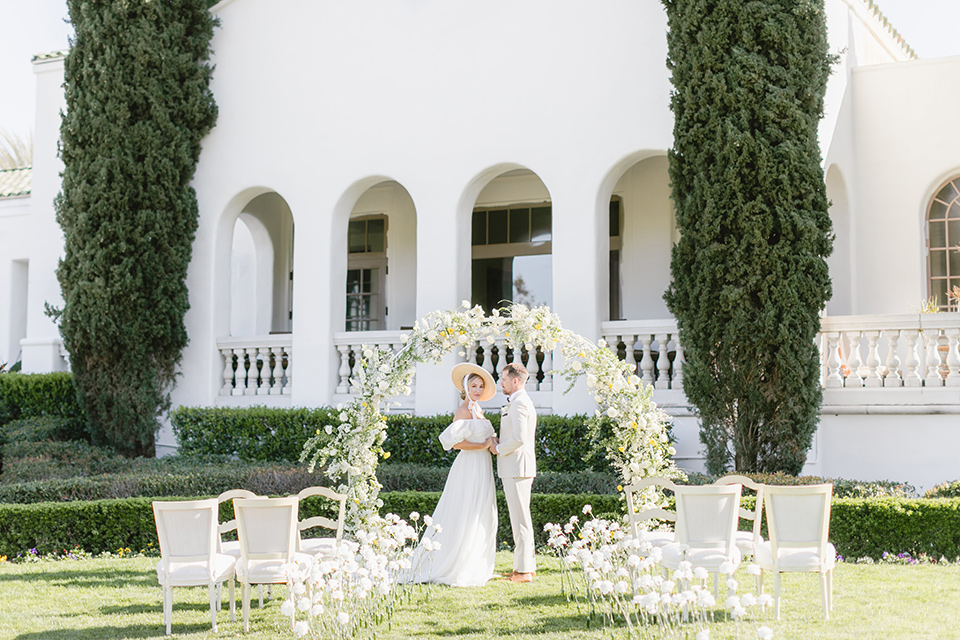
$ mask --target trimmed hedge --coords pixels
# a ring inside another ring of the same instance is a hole
[[[223,454],[234,456],[242,460],[266,462],[297,461],[307,439],[326,426],[339,424],[338,411],[331,408],[308,409],[179,407],[171,415],[171,422],[179,443],[181,456]],[[542,471],[565,472],[586,470],[607,473],[612,471],[608,462],[601,456],[594,456],[587,433],[586,415],[564,416],[545,415],[538,418],[537,443],[538,469]],[[387,438],[384,447],[391,455],[389,464],[404,463],[432,466],[449,467],[456,455],[456,451],[444,452],[436,437],[452,422],[452,413],[433,416],[415,416],[404,414],[387,414]],[[499,413],[492,412],[488,415],[495,428],[499,427]]]
[[[761,484],[784,486],[792,486],[829,483],[833,484],[833,498],[848,497],[852,498],[889,497],[913,498],[918,497],[916,489],[910,484],[891,481],[863,481],[815,476],[793,476],[782,473],[744,473],[743,475]],[[720,476],[691,472],[687,472],[688,479],[681,484],[698,485],[712,484]],[[928,493],[927,497],[950,497],[948,496],[932,496]]]
[[[86,418],[78,402],[73,383],[72,374],[64,372],[59,373],[33,374],[9,373],[0,375],[0,442],[11,442],[6,433],[9,423],[25,418],[58,418],[58,434],[65,439],[88,439],[86,428]]]
[[[92,553],[128,548],[138,550],[157,543],[150,498],[18,505],[0,505],[0,555],[12,556],[35,547],[40,554],[74,548],[75,544]],[[851,560],[866,556],[878,559],[885,552],[907,552],[916,557],[923,554],[936,558],[943,556],[952,561],[960,558],[960,499],[837,498],[833,500],[830,538],[841,555]],[[572,515],[581,515],[583,505],[589,503],[598,517],[620,512],[621,504],[618,495],[575,495],[533,494],[531,506],[538,545],[544,542],[543,524],[547,522],[565,523]],[[387,492],[380,495],[384,503],[381,513],[393,512],[405,518],[412,512],[432,513],[439,498],[439,492]],[[499,526],[497,539],[499,544],[511,543],[509,517],[503,494],[498,492]],[[322,501],[302,507],[302,518],[324,510]],[[232,512],[228,502],[221,505],[221,519],[227,519]]]
[[[77,545],[89,552],[97,553],[127,548],[139,550],[158,545],[150,498],[132,498],[121,500],[82,501],[66,503],[44,503],[21,505],[0,505],[0,554],[12,557],[34,547],[39,554],[72,549]],[[615,511],[620,507],[617,496],[573,495],[546,495],[534,494],[531,503],[535,532],[541,545],[544,541],[543,524],[548,521],[565,522],[571,515],[580,513],[584,504],[591,503],[596,511]],[[439,499],[439,492],[399,492],[381,494],[384,504],[381,513],[395,513],[405,518],[414,510],[422,514],[432,513]],[[503,494],[498,492],[499,526],[497,543],[512,543],[508,512]],[[301,518],[327,512],[321,500],[311,503],[306,501],[301,510]],[[231,503],[223,503],[221,507],[221,521],[232,517]]]

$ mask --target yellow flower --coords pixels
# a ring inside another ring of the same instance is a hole
[[[535,327],[535,329],[539,330],[540,328],[541,330],[541,325],[539,324],[538,323]]]
[[[617,486],[617,491],[620,492],[624,491],[623,490],[622,484]]]
[[[0,555],[0,562],[5,562],[7,561],[7,557],[6,555],[2,555],[1,557]]]
[[[318,428],[316,431],[316,435],[321,435],[321,430]]]
[[[637,429],[637,425],[638,426],[636,422],[634,422],[631,424],[631,428],[636,429]]]
[[[623,453],[625,452],[625,448],[622,446],[620,446],[619,449],[620,452]]]
[[[391,454],[388,451],[384,451],[386,452],[383,452],[382,457],[385,459],[389,458]]]

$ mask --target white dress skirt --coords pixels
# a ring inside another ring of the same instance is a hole
[[[422,583],[426,582],[439,583],[455,586],[481,586],[493,577],[498,519],[491,455],[489,449],[479,450],[460,450],[450,470],[441,496],[433,515],[433,522],[440,525],[441,530],[438,534],[432,527],[428,528],[413,555],[410,582]],[[438,438],[446,451],[462,441],[481,443],[496,433],[487,419],[454,420]],[[440,545],[440,549],[428,552],[423,548],[426,538]]]

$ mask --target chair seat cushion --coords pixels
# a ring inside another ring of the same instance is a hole
[[[246,565],[241,561],[237,563],[237,579],[241,582],[249,584],[270,584],[283,583],[287,581],[285,567],[287,563],[284,559],[270,559],[266,560],[252,560]],[[299,552],[293,554],[292,562],[302,565],[312,565],[314,556]]]
[[[338,542],[336,538],[309,538],[300,540],[300,551],[314,556],[329,557],[335,557],[337,554]],[[355,553],[359,549],[359,545],[355,542],[350,540],[340,540],[339,543],[341,547]]]
[[[754,539],[752,531],[737,531],[735,538],[736,545],[743,555],[754,555],[755,551],[754,546]],[[759,536],[759,542],[763,542],[763,538]]]
[[[675,532],[656,530],[654,531],[644,531],[640,533],[641,538],[655,547],[662,547],[675,542]]]
[[[779,548],[778,567],[780,571],[810,571],[829,570],[835,566],[836,550],[833,544],[827,543],[826,558],[820,558],[816,547]],[[771,542],[763,542],[756,547],[755,561],[762,569],[775,570]]]
[[[740,564],[742,557],[740,550],[734,547],[730,556],[726,555],[721,549],[701,548],[692,547],[688,549],[685,555],[681,552],[681,543],[673,543],[662,547],[662,565],[667,568],[673,570],[677,569],[681,560],[687,560],[695,567],[702,567],[712,572],[717,572],[722,564],[729,561],[736,565]]]
[[[172,586],[193,586],[210,584],[211,573],[207,566],[206,562],[170,562],[170,574],[165,576],[164,563],[161,558],[156,567],[158,581],[162,584],[168,584]],[[213,582],[218,583],[228,579],[234,575],[236,559],[226,554],[215,554],[213,558]]]
[[[221,553],[232,556],[239,559],[241,553],[239,541],[225,541],[221,543]]]

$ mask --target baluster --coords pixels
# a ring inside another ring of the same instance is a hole
[[[861,331],[844,332],[841,337],[841,345],[845,339],[847,346],[847,355],[844,359],[847,372],[844,383],[844,387],[863,387],[863,381],[860,375],[860,369],[862,365],[862,361],[860,351]]]
[[[351,349],[349,345],[338,345],[337,348],[340,354],[339,381],[337,388],[337,394],[345,394],[349,393],[349,378],[350,374],[349,359],[349,355]]]
[[[495,346],[497,350],[497,360],[493,370],[494,379],[499,381],[502,370],[507,363],[506,360],[507,349],[505,345],[505,339],[498,337],[495,341]]]
[[[954,387],[960,386],[960,353],[958,353],[958,343],[960,343],[960,329],[950,329],[945,332],[948,339],[948,349],[946,361],[949,370],[948,375],[945,381],[945,386]]]
[[[827,347],[826,358],[828,373],[824,386],[827,388],[839,388],[843,386],[843,379],[840,370],[841,364],[838,345],[840,336],[839,332],[830,332],[825,334],[827,341]]]
[[[919,331],[912,329],[905,332],[906,342],[906,361],[904,367],[903,382],[903,386],[908,387],[918,387],[923,384],[918,371],[920,363],[918,348]],[[904,336],[904,331],[900,333]]]
[[[655,384],[655,389],[669,389],[670,385],[670,375],[669,371],[670,365],[668,353],[668,335],[664,333],[655,336],[659,348],[657,363],[657,376]]]
[[[538,374],[540,369],[540,365],[537,360],[537,348],[535,345],[532,351],[527,350],[528,358],[528,362],[526,367],[528,371],[528,378],[527,385],[531,390],[535,391],[540,389],[540,384],[538,380]]]
[[[552,359],[553,351],[545,349],[543,352],[543,361],[541,365],[541,369],[543,372],[543,380],[540,385],[540,391],[553,391],[553,370]]]
[[[292,345],[286,352],[286,359],[287,363],[285,371],[285,376],[286,380],[283,387],[283,395],[292,395],[292,382],[293,378],[292,373],[293,364],[292,351]]]
[[[863,335],[867,338],[868,344],[867,348],[866,371],[863,376],[863,386],[868,387],[879,387],[883,385],[883,381],[880,370],[881,362],[878,343],[880,336],[880,331],[866,331]]]
[[[645,384],[652,385],[654,381],[653,372],[652,374],[654,363],[651,353],[652,336],[648,334],[644,334],[639,337],[642,347],[643,355],[640,363],[641,373],[641,379]]]
[[[676,348],[675,358],[673,363],[674,371],[673,378],[671,384],[671,388],[675,390],[682,391],[683,389],[683,365],[684,361],[682,344],[681,346],[678,336],[675,336]]]
[[[222,376],[223,376],[223,385],[220,391],[220,396],[227,396],[231,395],[234,387],[234,374],[233,353],[233,349],[220,349],[221,354],[224,359],[225,363]]]
[[[637,371],[637,363],[635,351],[637,340],[637,335],[626,335],[621,337],[625,345],[625,359],[628,364],[631,365],[631,371]]]
[[[249,347],[245,349],[249,362],[249,366],[247,370],[247,383],[244,395],[251,396],[257,395],[259,385],[258,380],[259,373],[258,368],[258,362],[257,357],[260,350],[256,347]]]
[[[230,394],[238,397],[244,395],[247,384],[247,370],[248,364],[246,361],[244,348],[236,348],[232,349],[237,361],[237,366],[235,374],[235,379],[236,383]]]
[[[283,368],[282,364],[283,358],[283,351],[282,347],[278,346],[270,349],[270,353],[273,360],[272,376],[273,380],[270,390],[270,395],[282,395],[283,389]]]
[[[482,365],[482,367],[492,375],[496,381],[498,380],[495,365],[493,359],[493,350],[496,341],[492,342],[488,339],[483,345],[483,353],[484,359]]]
[[[900,367],[901,363],[899,355],[899,338],[900,334],[899,330],[885,330],[882,335],[887,339],[888,345],[888,349],[886,365],[887,372],[883,382],[883,386],[888,387],[899,387],[903,386],[903,381]]]
[[[925,387],[938,387],[942,386],[943,380],[940,374],[940,367],[941,361],[939,353],[939,331],[936,329],[929,329],[924,333],[926,353],[926,373],[924,383]]]

